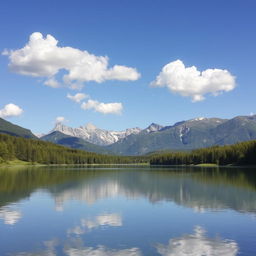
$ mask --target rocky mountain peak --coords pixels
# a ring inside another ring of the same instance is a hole
[[[151,132],[155,132],[161,130],[164,126],[154,123],[152,123],[144,130],[149,133]]]
[[[137,127],[124,130],[125,131],[110,131],[98,128],[94,125],[91,123],[87,123],[86,125],[75,128],[69,127],[60,123],[56,123],[55,127],[51,130],[50,134],[51,133],[55,131],[58,131],[64,134],[82,139],[94,144],[104,146],[112,144],[132,134],[137,134],[141,132],[141,129]]]

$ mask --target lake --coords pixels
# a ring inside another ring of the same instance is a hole
[[[195,168],[173,167],[98,167],[21,167],[0,169],[0,255],[30,256],[34,255],[51,256],[59,255],[74,256],[128,256],[149,255],[176,256],[225,255],[229,256],[240,255],[256,255],[256,169],[250,168]]]

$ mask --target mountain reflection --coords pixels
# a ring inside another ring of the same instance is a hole
[[[236,242],[227,240],[222,240],[219,238],[210,238],[206,237],[206,232],[202,227],[198,226],[194,228],[194,234],[186,235],[182,237],[171,239],[167,245],[158,244],[156,247],[158,253],[163,256],[201,256],[199,255],[208,256],[218,256],[222,255],[229,256],[233,256],[237,255],[238,251],[238,246]]]
[[[101,199],[120,196],[123,196],[130,199],[145,198],[153,203],[161,201],[172,201],[180,205],[192,208],[196,211],[202,212],[206,210],[231,209],[238,211],[255,213],[256,209],[256,201],[255,178],[254,170],[242,170],[237,168],[221,169],[202,169],[198,168],[192,169],[163,169],[159,168],[155,169],[144,168],[136,169],[110,169],[106,170],[97,168],[76,168],[72,169],[68,168],[45,168],[29,168],[21,170],[0,169],[0,208],[0,218],[4,219],[6,223],[15,223],[15,220],[8,219],[8,214],[18,221],[20,214],[4,207],[11,203],[29,197],[31,193],[39,189],[44,189],[50,193],[55,202],[55,208],[59,211],[63,210],[65,202],[72,200],[79,200],[88,204],[92,204]]]
[[[155,203],[161,201],[172,201],[180,205],[192,208],[197,212],[203,212],[207,210],[214,210],[231,209],[243,212],[248,212],[255,213],[256,209],[256,194],[255,187],[246,178],[246,173],[241,172],[229,177],[225,171],[222,173],[219,171],[214,172],[210,169],[209,173],[205,172],[185,172],[151,171],[127,171],[123,170],[118,172],[100,173],[98,177],[84,179],[71,185],[64,187],[49,188],[55,201],[57,209],[63,208],[65,202],[71,200],[77,200],[82,201],[88,204],[92,204],[101,199],[122,196],[130,199],[143,198],[147,198],[150,202]]]

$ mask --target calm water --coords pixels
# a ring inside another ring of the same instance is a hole
[[[147,255],[180,256],[191,255],[198,256],[202,255],[221,256],[248,255],[252,256],[256,255],[256,188],[255,169],[206,169],[196,168],[192,169],[172,168],[94,168],[33,167],[21,169],[0,169],[0,256],[13,255],[26,256],[39,255],[50,256],[59,255],[78,256],[82,255],[95,256],[130,256]]]

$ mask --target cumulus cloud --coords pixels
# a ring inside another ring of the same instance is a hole
[[[195,233],[191,235],[184,235],[183,237],[172,239],[170,240],[168,245],[158,244],[156,247],[159,254],[163,256],[195,256],[199,255],[212,256],[217,256],[222,255],[229,256],[233,256],[237,255],[238,251],[238,246],[236,242],[227,240],[223,240],[216,238],[212,239],[205,237],[205,232],[199,225],[195,229]]]
[[[60,83],[56,81],[55,76],[57,74],[62,70],[68,72],[62,77],[65,84],[75,89],[80,87],[85,82],[94,81],[99,83],[110,80],[133,81],[139,79],[140,75],[135,68],[117,65],[109,68],[109,59],[105,56],[97,56],[82,50],[70,47],[59,47],[58,42],[52,35],[48,35],[44,38],[42,34],[37,32],[31,34],[28,43],[23,48],[9,51],[5,49],[1,54],[9,56],[9,68],[14,72],[19,74],[37,77],[43,77],[47,78],[44,84],[53,87],[59,87]]]
[[[122,103],[102,103],[91,99],[86,102],[84,102],[81,104],[81,108],[85,110],[89,110],[92,109],[98,112],[105,114],[121,114],[123,109]]]
[[[23,110],[18,106],[14,104],[10,103],[10,104],[5,105],[3,109],[0,110],[0,117],[2,118],[6,118],[10,117],[17,116],[21,115],[23,112]]]
[[[45,85],[53,88],[57,88],[61,87],[61,84],[53,77],[48,79],[44,82]]]
[[[230,71],[219,69],[208,69],[201,72],[197,70],[196,66],[186,67],[181,60],[176,60],[165,65],[160,73],[156,78],[151,84],[152,86],[159,87],[167,87],[171,91],[186,97],[191,97],[193,102],[200,101],[204,100],[206,94],[211,94],[215,96],[223,92],[227,92],[233,90],[235,87],[235,77],[231,75]]]
[[[67,94],[67,98],[71,99],[71,100],[76,102],[78,103],[82,102],[80,101],[82,100],[89,97],[89,96],[83,93],[78,93],[74,95]]]

